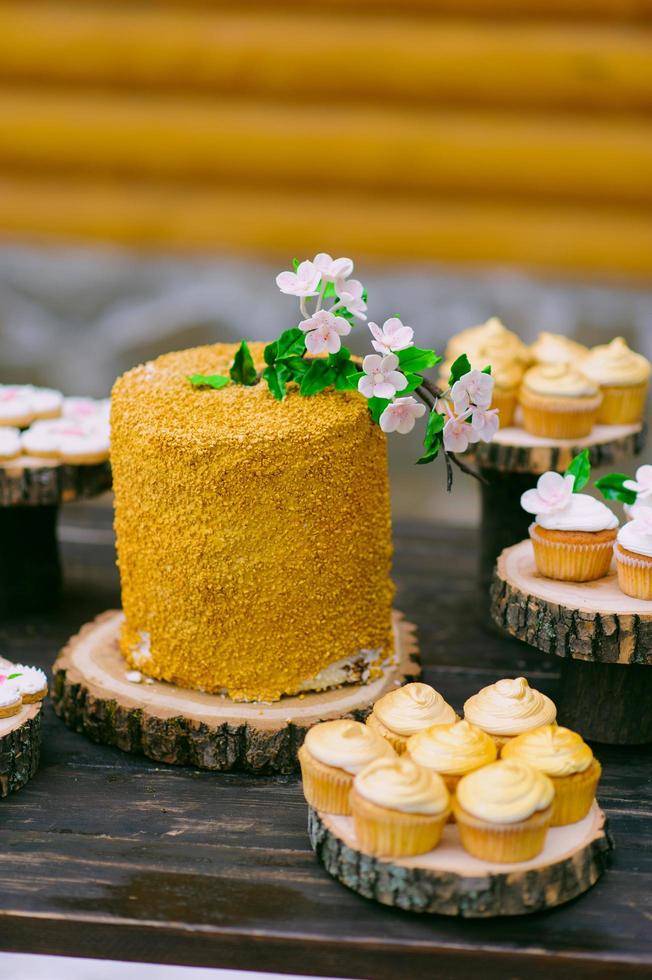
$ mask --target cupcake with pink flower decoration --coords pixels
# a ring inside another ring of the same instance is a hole
[[[652,507],[637,503],[631,507],[631,520],[624,524],[619,531],[614,551],[620,589],[627,595],[637,599],[652,600]]]
[[[587,449],[575,457],[564,475],[549,470],[539,478],[536,489],[527,490],[521,497],[521,507],[537,517],[529,530],[538,571],[544,576],[551,579],[580,582],[596,580],[608,574],[618,527],[618,519],[607,506],[590,496],[579,492],[589,481],[590,471]]]

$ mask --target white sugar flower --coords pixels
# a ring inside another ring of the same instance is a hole
[[[521,507],[529,513],[538,514],[548,514],[562,511],[571,503],[575,479],[573,475],[564,476],[553,471],[548,471],[539,478],[536,489],[531,489],[524,492],[521,497]]]
[[[311,261],[303,261],[298,265],[296,272],[288,271],[281,272],[276,278],[276,282],[279,288],[283,293],[300,297],[317,296],[316,288],[322,275]]]
[[[401,434],[408,434],[414,427],[416,419],[422,417],[425,412],[425,406],[417,401],[413,396],[396,399],[384,410],[379,419],[380,428],[386,433],[397,432]]]
[[[397,391],[402,391],[408,384],[407,379],[402,373],[396,370],[399,364],[398,356],[391,354],[382,357],[377,354],[370,354],[365,357],[362,364],[362,368],[365,376],[358,381],[358,390],[366,397],[393,398]]]
[[[636,471],[635,480],[625,480],[623,483],[624,488],[634,491],[637,496],[637,501],[652,497],[652,465],[641,465]]]
[[[636,525],[636,530],[643,534],[652,534],[652,507],[644,504],[634,504],[629,511],[632,518],[632,522]]]
[[[342,278],[338,277],[335,283],[335,288],[339,299],[349,312],[359,319],[363,320],[367,319],[366,315],[367,305],[363,297],[364,289],[362,283],[357,280],[352,279],[346,280]]]
[[[374,338],[372,345],[375,350],[382,354],[404,349],[413,345],[414,332],[412,328],[403,324],[398,317],[391,317],[384,322],[382,329],[375,323],[369,322],[369,328]]]
[[[490,442],[493,438],[498,430],[500,425],[497,409],[487,410],[477,409],[476,407],[471,416],[471,421],[472,427],[479,440],[486,442]]]
[[[324,282],[335,282],[338,278],[345,279],[349,277],[353,270],[353,262],[350,258],[342,257],[334,260],[328,253],[320,253],[315,256],[313,263],[318,270],[321,278]]]
[[[306,333],[305,341],[308,352],[312,354],[320,354],[326,352],[334,354],[341,350],[341,337],[350,334],[351,327],[346,319],[324,310],[320,310],[299,324],[300,329]]]
[[[494,381],[491,375],[475,369],[463,375],[452,387],[451,394],[457,414],[462,413],[472,404],[481,409],[488,409],[491,403]]]
[[[479,441],[479,437],[471,425],[466,422],[464,418],[452,416],[445,425],[442,433],[444,449],[448,452],[459,453],[466,451],[470,443]]]

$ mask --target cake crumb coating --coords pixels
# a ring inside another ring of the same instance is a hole
[[[385,436],[369,417],[366,400],[356,392],[325,391],[314,397],[302,397],[292,385],[284,402],[275,401],[264,382],[250,387],[232,384],[220,390],[192,387],[189,374],[227,374],[237,345],[219,344],[166,354],[119,377],[112,394],[112,460],[115,500],[115,523],[125,619],[120,648],[129,665],[155,678],[211,693],[222,692],[237,700],[276,700],[336,661],[370,648],[385,657],[392,652],[391,526]],[[250,344],[257,369],[263,368],[263,343]]]

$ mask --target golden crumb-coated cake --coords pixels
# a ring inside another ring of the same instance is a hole
[[[127,662],[150,676],[208,692],[223,692],[238,700],[274,700],[285,694],[328,686],[345,676],[348,668],[366,679],[378,663],[392,652],[391,605],[391,532],[385,436],[370,418],[366,400],[356,392],[325,391],[313,397],[302,397],[291,386],[284,401],[275,401],[265,383],[248,387],[232,384],[219,390],[192,387],[189,374],[227,375],[237,345],[218,344],[166,355],[126,373],[115,384],[112,403],[112,454],[117,541],[125,619],[120,645]],[[250,345],[257,369],[263,367],[263,344]]]

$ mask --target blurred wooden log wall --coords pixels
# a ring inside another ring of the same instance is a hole
[[[650,278],[652,263],[652,0],[332,0],[320,6],[285,0],[110,2],[0,0],[0,234],[6,237],[107,240],[147,247],[274,251],[286,254],[326,247],[357,254],[464,262],[517,263],[585,274]]]

